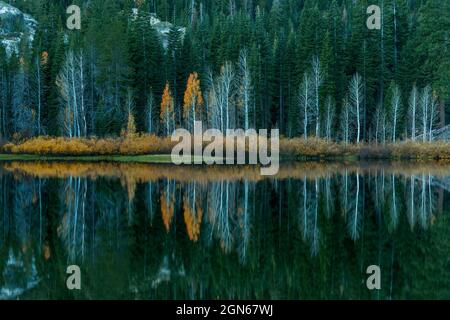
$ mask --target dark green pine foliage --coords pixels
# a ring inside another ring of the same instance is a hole
[[[439,104],[441,123],[443,124],[450,114],[449,108],[450,102],[450,54],[449,50],[450,28],[450,3],[447,1],[429,0],[424,6],[420,8],[418,16],[417,43],[416,51],[421,69],[421,73],[420,77],[423,83],[432,83],[439,99]]]
[[[182,101],[186,87],[188,78],[191,73],[196,72],[201,73],[201,66],[199,60],[199,56],[195,53],[199,52],[199,48],[196,43],[192,32],[188,31],[182,43],[179,64],[179,70],[177,76],[178,86],[180,89],[178,92],[178,98],[180,102]]]
[[[164,83],[164,77],[161,77],[160,66],[163,65],[164,57],[164,50],[157,34],[150,24],[150,17],[143,11],[139,11],[138,15],[134,17],[130,24],[129,35],[129,62],[131,73],[131,79],[133,90],[138,94],[135,94],[135,108],[134,112],[136,116],[137,129],[144,132],[146,127],[145,120],[145,109],[151,90],[158,99],[162,94]]]
[[[259,46],[254,41],[250,50],[249,61],[253,86],[253,93],[252,91],[253,99],[253,109],[254,111],[252,116],[251,122],[255,128],[261,127],[261,122],[262,116],[260,111],[260,107],[262,103],[260,87],[262,75],[261,64],[261,58],[259,50],[258,51]]]
[[[50,124],[50,107],[49,109],[51,91],[53,87],[54,79],[52,78],[51,67],[55,61],[58,65],[58,60],[54,61],[50,58],[51,47],[54,42],[57,35],[56,25],[51,17],[51,7],[49,1],[37,1],[32,3],[37,5],[36,9],[38,13],[37,17],[39,24],[35,34],[32,51],[31,72],[31,85],[33,93],[33,98],[34,104],[37,108],[40,99],[41,109],[41,118],[40,120],[41,130],[38,134],[45,134],[49,132],[48,128]]]
[[[96,126],[100,135],[119,134],[125,122],[126,117],[125,106],[125,102],[127,91],[130,85],[130,74],[128,44],[128,35],[126,31],[126,16],[120,13],[118,13],[105,20],[101,31],[103,36],[99,45],[102,54],[98,61],[99,74],[97,83],[99,87],[99,103]],[[110,8],[114,13],[114,7]]]
[[[181,60],[181,54],[183,43],[183,35],[181,31],[174,25],[170,30],[168,37],[168,41],[165,60],[166,62],[166,77],[168,82],[170,86],[171,92],[175,100],[175,111],[176,121],[179,125],[182,119],[182,112],[181,107],[182,101],[183,87],[184,85],[180,75],[182,71]]]
[[[347,75],[351,76],[357,72],[363,77],[363,96],[364,94],[362,117],[362,136],[365,141],[370,135],[369,129],[371,120],[367,118],[369,114],[374,114],[376,105],[378,101],[375,90],[377,82],[377,60],[378,56],[377,37],[380,30],[369,30],[366,25],[367,16],[366,11],[368,4],[365,0],[353,6],[351,21],[352,31],[350,44],[347,48],[348,65]]]
[[[50,83],[54,84],[55,83],[62,64],[65,58],[65,53],[66,47],[64,43],[64,34],[61,32],[59,32],[53,41],[49,51],[49,55]],[[48,120],[48,131],[49,135],[59,135],[62,133],[60,131],[61,127],[56,119],[59,119],[60,113],[60,97],[59,90],[56,85],[52,85],[50,89],[49,99],[48,104],[48,113],[49,119],[52,119],[53,121]]]
[[[86,91],[86,102],[88,113],[88,130],[89,134],[94,135],[98,134],[97,121],[98,116],[101,116],[99,108],[99,98],[100,96],[97,84],[99,77],[98,67],[100,55],[101,55],[100,44],[102,41],[102,35],[100,31],[102,28],[103,19],[101,13],[103,9],[103,2],[99,1],[95,1],[87,8],[88,12],[87,14],[91,17],[84,25],[85,30],[84,45],[84,49],[86,65],[85,71],[87,80]]]
[[[303,74],[310,67],[313,56],[320,56],[321,50],[321,43],[323,35],[323,20],[316,1],[312,0],[306,0],[301,14],[298,32],[299,36],[298,51],[298,68],[299,82]]]
[[[223,48],[222,39],[222,33],[223,31],[221,26],[223,17],[219,17],[215,19],[215,20],[209,32],[210,33],[209,38],[210,38],[209,42],[209,46],[210,50],[209,55],[210,68],[215,72],[220,72],[220,67],[224,60],[222,56],[221,57],[222,52],[221,48]]]
[[[344,69],[346,62],[344,52],[344,39],[343,8],[334,0],[330,5],[329,9],[326,13],[324,18],[326,22],[326,27],[327,29],[323,41],[321,52],[321,62],[324,69],[325,78],[322,90],[322,98],[326,98],[327,94],[333,97],[337,104],[336,115],[340,116],[340,110],[341,102],[345,94],[346,88],[346,74],[344,73]]]
[[[270,112],[269,79],[269,75],[271,64],[271,44],[269,38],[267,37],[267,33],[265,25],[265,15],[261,10],[257,10],[256,13],[255,24],[253,38],[255,44],[252,50],[252,55],[251,60],[253,64],[252,71],[253,76],[254,90],[256,126],[258,128],[268,128],[268,125],[271,119]]]
[[[8,123],[7,125],[8,117],[8,70],[6,50],[0,46],[0,135],[3,137],[8,137]]]
[[[285,105],[285,113],[286,117],[285,122],[285,132],[286,136],[291,137],[297,134],[297,130],[298,128],[296,119],[298,119],[297,96],[297,81],[298,77],[295,71],[295,59],[297,43],[297,38],[294,32],[290,32],[287,40],[285,50],[283,54],[285,59],[285,71],[284,75],[285,81],[285,97],[284,101]]]
[[[271,122],[273,127],[278,127],[283,133],[286,126],[285,124],[286,118],[286,102],[285,104],[286,96],[286,85],[287,81],[286,76],[286,63],[284,55],[286,47],[286,40],[282,34],[274,40],[272,57],[271,80],[272,109],[271,113],[272,117]]]

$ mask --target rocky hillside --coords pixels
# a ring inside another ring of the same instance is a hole
[[[5,48],[8,55],[9,55],[13,52],[17,52],[21,40],[25,38],[31,43],[36,30],[37,22],[30,15],[22,13],[20,10],[0,0],[0,44]]]
[[[151,13],[148,18],[149,18],[150,24],[156,31],[162,43],[164,48],[167,49],[170,30],[173,28],[173,24],[169,22],[165,21],[161,21],[157,16],[156,14],[152,13]],[[180,33],[182,38],[184,38],[186,32],[186,28],[182,27],[176,26],[176,30]],[[138,9],[134,8],[136,9],[133,9],[133,18],[135,18],[138,14]]]

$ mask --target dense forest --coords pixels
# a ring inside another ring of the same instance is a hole
[[[446,0],[241,0],[94,0],[74,1],[81,9],[81,30],[69,30],[66,26],[67,8],[72,2],[60,0],[11,0],[7,2],[38,21],[31,45],[25,39],[11,55],[0,45],[0,133],[4,140],[17,140],[42,135],[76,137],[95,137],[116,136],[128,131],[169,136],[176,127],[191,128],[194,120],[201,120],[215,128],[279,128],[282,135],[289,137],[315,137],[344,142],[415,140],[433,140],[433,130],[444,126],[450,115],[450,2]],[[381,8],[381,29],[367,28],[367,7],[374,4]],[[162,36],[160,26],[170,27],[168,33]]]
[[[450,297],[450,191],[450,0],[0,0],[0,299],[438,299]],[[280,129],[279,147],[270,146],[271,159],[282,156],[277,176],[262,176],[262,166],[249,165],[175,166],[170,154],[174,144],[170,137],[175,128],[193,129],[194,121],[203,121],[203,129]],[[77,265],[82,271],[82,291],[69,289],[67,267]],[[366,284],[368,265],[381,267],[381,289],[373,291]],[[368,24],[373,4],[380,9],[380,29]],[[71,28],[70,19],[77,13],[71,9],[80,8],[80,28]]]

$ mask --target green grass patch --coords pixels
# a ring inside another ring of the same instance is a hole
[[[51,156],[33,155],[11,154],[0,154],[0,161],[70,161],[93,162],[120,162],[151,163],[172,163],[171,155],[150,155],[128,156],[119,155],[115,156]]]

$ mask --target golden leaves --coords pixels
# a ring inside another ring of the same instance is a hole
[[[162,120],[164,120],[168,117],[170,117],[173,112],[174,106],[174,102],[170,89],[169,84],[167,81],[163,94],[161,104],[161,111],[160,116]]]
[[[48,137],[37,137],[18,144],[9,143],[4,146],[2,151],[7,153],[58,156],[64,156],[113,155],[130,155],[153,154],[170,154],[174,144],[169,138],[164,138],[153,135],[141,135],[131,134],[133,125],[131,123],[126,136],[119,138],[107,138],[103,139],[89,138],[72,138],[72,139],[61,137],[56,138]]]
[[[164,191],[161,195],[160,200],[161,206],[161,210],[163,222],[167,232],[171,231],[170,230],[170,226],[175,212],[173,194],[169,194]]]
[[[49,55],[47,51],[43,51],[41,54],[41,62],[40,60],[41,66],[47,65],[48,63]]]
[[[188,202],[188,197],[184,197],[183,211],[184,219],[188,236],[190,240],[195,242],[198,241],[202,219],[203,213],[202,209],[199,203],[198,199],[194,199],[194,203],[192,204]]]
[[[123,132],[122,136],[129,138],[134,138],[136,135],[136,127],[135,118],[132,112],[129,112],[128,115],[127,127],[125,132]]]
[[[198,78],[197,72],[191,73],[188,79],[187,86],[184,95],[184,103],[183,108],[184,106],[185,118],[188,114],[193,108],[194,112],[199,112],[199,107],[203,105],[203,99],[201,90],[200,85],[200,81]]]

